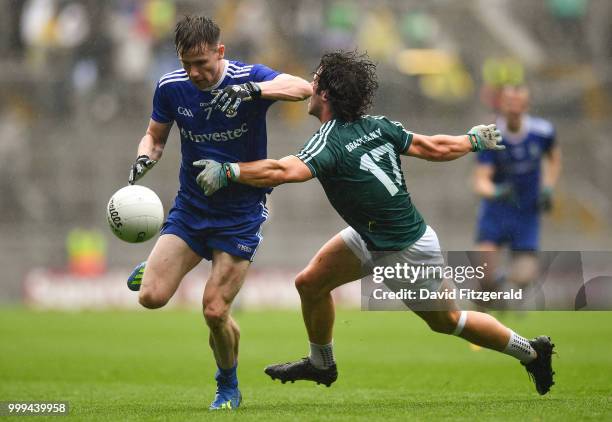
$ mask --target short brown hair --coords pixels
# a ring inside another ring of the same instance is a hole
[[[219,43],[220,37],[220,28],[213,20],[205,16],[186,15],[176,24],[175,31],[175,46],[177,54],[180,56],[191,50],[198,49],[202,49],[206,46],[215,46]]]

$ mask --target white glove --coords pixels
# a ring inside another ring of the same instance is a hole
[[[505,146],[501,145],[502,139],[501,133],[497,128],[495,124],[488,125],[478,125],[469,130],[467,134],[471,143],[473,152],[476,152],[486,150],[501,150],[505,149]]]
[[[210,196],[220,189],[228,185],[229,181],[235,181],[239,178],[240,170],[238,163],[219,163],[213,160],[206,159],[193,162],[194,166],[203,169],[195,179],[204,192],[206,196]]]

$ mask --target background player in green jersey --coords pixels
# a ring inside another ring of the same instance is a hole
[[[331,291],[341,285],[363,277],[372,271],[373,262],[404,262],[413,265],[442,265],[443,259],[436,234],[425,222],[412,203],[400,167],[400,154],[435,161],[450,161],[475,151],[500,150],[501,135],[494,125],[476,125],[467,135],[457,136],[442,135],[426,136],[406,131],[401,124],[380,116],[365,115],[377,87],[375,65],[365,57],[352,53],[337,52],[324,55],[312,79],[313,93],[308,106],[308,113],[320,119],[322,126],[306,144],[299,154],[278,160],[267,159],[248,163],[220,163],[210,160],[200,163],[205,168],[198,176],[198,182],[208,196],[232,182],[237,182],[259,187],[306,181],[315,177],[319,179],[330,202],[349,226],[329,240],[294,281],[301,297],[303,316],[310,342],[310,356],[297,361],[266,367],[267,374],[282,381],[311,380],[329,386],[337,379],[337,371],[333,351],[332,336],[335,312]],[[530,341],[512,331],[488,314],[455,309],[452,305],[436,311],[415,311],[434,331],[459,336],[477,345],[505,353],[519,359],[534,380],[539,394],[546,394],[553,384],[551,361],[554,346],[548,337],[542,336]],[[443,281],[434,274],[432,278],[421,278],[412,285],[414,289],[440,290]]]

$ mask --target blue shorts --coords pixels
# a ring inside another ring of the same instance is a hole
[[[208,260],[212,260],[212,249],[217,249],[252,262],[258,247],[262,240],[261,228],[268,216],[268,211],[264,202],[260,202],[251,212],[229,215],[213,216],[209,213],[203,213],[193,208],[182,207],[176,204],[170,211],[168,217],[161,230],[161,234],[173,234],[184,240],[195,253]]]
[[[535,251],[539,249],[540,217],[538,213],[533,213],[523,214],[517,213],[512,215],[506,214],[499,214],[485,211],[481,213],[478,222],[477,242],[490,242],[498,245],[509,244],[511,250],[518,251]]]

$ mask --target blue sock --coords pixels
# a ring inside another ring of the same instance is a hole
[[[226,369],[220,368],[218,365],[218,369],[215,378],[218,384],[234,388],[238,387],[237,370],[237,362],[232,368]]]

